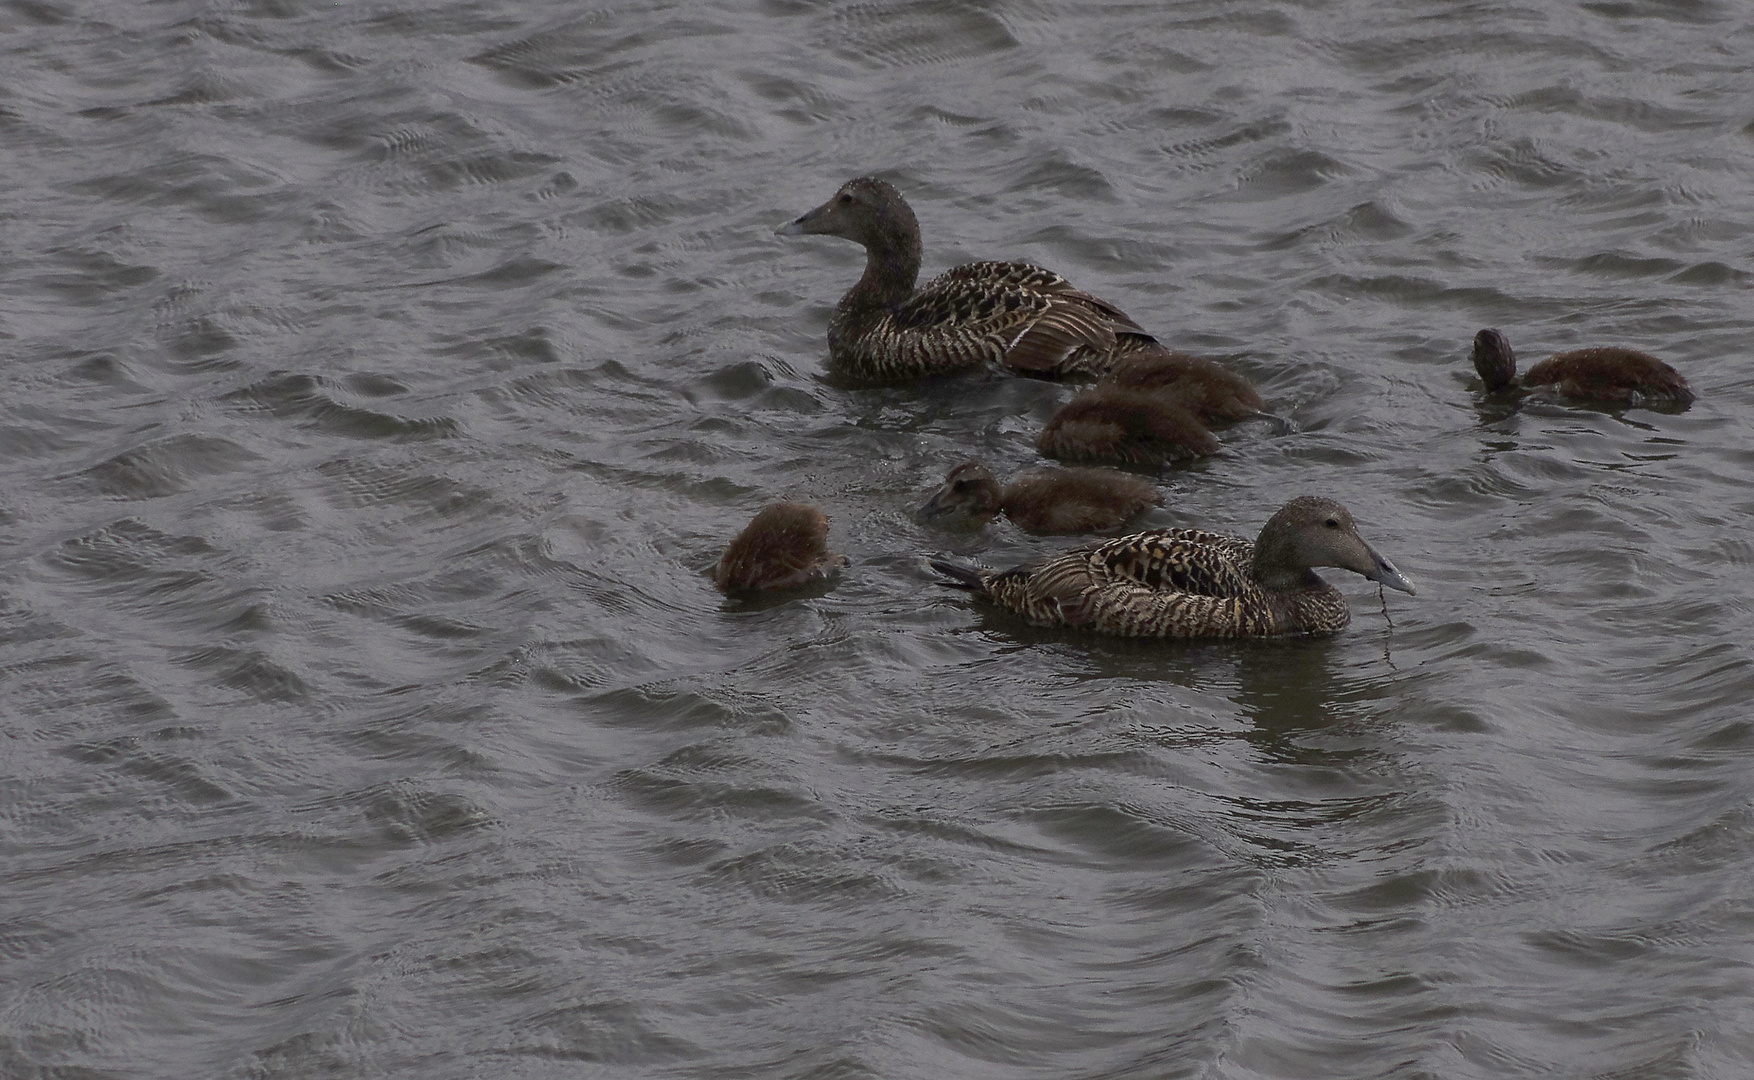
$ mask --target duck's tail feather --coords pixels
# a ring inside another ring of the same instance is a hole
[[[986,593],[986,589],[980,568],[961,565],[938,559],[927,560],[931,568],[944,577],[935,583],[943,586],[978,593]]]

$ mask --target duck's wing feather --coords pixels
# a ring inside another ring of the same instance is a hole
[[[941,335],[953,351],[988,351],[1006,366],[1025,374],[1054,375],[1106,364],[1115,352],[1120,335],[1147,339],[1144,330],[1113,305],[1073,287],[1060,275],[1028,263],[981,262],[955,267],[927,283],[890,315],[893,331],[902,335]]]
[[[1239,596],[1217,596],[1185,591],[1162,591],[1128,583],[1113,583],[1082,598],[1087,628],[1121,636],[1178,638],[1199,637],[1261,637],[1282,634],[1291,628],[1284,613],[1259,588]]]
[[[1252,540],[1194,529],[1164,529],[1124,536],[1091,547],[1087,556],[1105,582],[1128,582],[1152,591],[1218,598],[1235,598],[1258,590],[1249,572],[1254,546]]]

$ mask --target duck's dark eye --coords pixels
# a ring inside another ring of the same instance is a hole
[[[1329,518],[1324,523],[1325,528],[1335,529],[1339,528],[1339,524],[1336,518]]]
[[[970,487],[972,482],[965,479],[954,481],[953,486],[953,490],[964,491]]]
[[[843,206],[849,205],[854,201],[851,195],[847,193],[843,193],[838,196],[836,203]]]

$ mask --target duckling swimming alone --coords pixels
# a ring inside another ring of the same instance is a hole
[[[943,485],[921,509],[921,516],[929,520],[960,512],[983,524],[1001,512],[1026,531],[1041,533],[1072,533],[1102,531],[1116,528],[1149,507],[1162,503],[1156,486],[1140,478],[1106,469],[1086,468],[1042,469],[1020,474],[1001,486],[994,474],[978,461],[968,461],[951,470]]]
[[[1138,637],[1255,637],[1336,632],[1347,625],[1351,615],[1343,595],[1313,571],[1318,565],[1349,569],[1383,585],[1413,594],[1414,586],[1358,535],[1351,513],[1334,500],[1306,496],[1291,500],[1268,521],[1256,541],[1193,529],[1165,529],[1129,535],[1076,548],[1035,566],[996,572],[933,560],[930,565],[948,579],[939,584],[984,595],[1036,625],[1075,627],[1105,634]]]
[[[1646,405],[1687,409],[1695,398],[1685,378],[1668,364],[1642,351],[1616,346],[1594,347],[1562,352],[1530,367],[1518,381],[1515,356],[1506,337],[1497,329],[1487,328],[1476,333],[1472,353],[1473,363],[1490,394],[1518,387],[1526,389],[1551,388],[1563,397],[1632,406]]]
[[[826,546],[830,520],[814,505],[781,501],[763,508],[726,548],[713,573],[714,584],[727,594],[796,588],[824,578],[846,565],[846,556],[829,552]]]
[[[1168,461],[1217,454],[1221,448],[1219,441],[1199,418],[1167,393],[1104,382],[1078,394],[1051,418],[1038,439],[1038,450],[1045,456],[1062,460],[1099,460],[1138,466],[1159,466]]]
[[[890,382],[952,373],[979,365],[997,363],[1016,373],[1046,378],[1105,371],[1117,355],[1154,343],[1154,339],[1116,306],[1075,288],[1057,273],[1022,262],[978,262],[954,267],[915,291],[922,256],[918,221],[898,190],[880,178],[851,179],[827,202],[777,230],[779,235],[834,235],[858,242],[868,251],[864,276],[841,298],[829,325],[830,362],[856,377]]]

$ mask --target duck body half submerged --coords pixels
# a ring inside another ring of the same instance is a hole
[[[1412,594],[1415,587],[1358,535],[1350,512],[1333,500],[1303,497],[1290,501],[1269,520],[1256,541],[1195,529],[1166,529],[1130,535],[1077,548],[1030,567],[995,572],[935,560],[930,564],[947,578],[942,584],[982,594],[1036,625],[1070,627],[1119,636],[1174,638],[1217,637],[1263,637],[1337,632],[1348,624],[1351,614],[1342,594],[1313,571],[1317,565],[1350,569],[1375,582]]]
[[[1201,419],[1178,401],[1173,393],[1112,383],[1106,380],[1078,394],[1052,416],[1037,439],[1037,449],[1045,456],[1064,461],[1101,461],[1154,469],[1168,462],[1214,455],[1222,448],[1217,438]]]
[[[1102,373],[1122,354],[1154,345],[1156,341],[1116,306],[1074,287],[1058,273],[1023,262],[975,262],[950,269],[916,290],[922,250],[917,219],[897,189],[878,178],[858,178],[847,182],[829,201],[776,230],[781,235],[834,235],[862,244],[868,253],[865,273],[838,303],[829,328],[830,364],[858,379],[893,382],[954,373],[979,366],[997,365],[1019,374],[1048,378]]]
[[[1098,532],[1114,529],[1150,507],[1161,504],[1161,496],[1155,485],[1141,478],[1106,469],[1090,468],[1061,468],[1033,470],[1014,477],[1002,485],[994,474],[977,460],[958,465],[920,512],[927,521],[955,515],[983,524],[1002,512],[1023,530],[1039,533],[1067,533]]]
[[[1684,377],[1669,364],[1645,352],[1619,346],[1592,347],[1562,352],[1534,365],[1517,378],[1515,354],[1503,332],[1490,328],[1477,332],[1472,349],[1472,360],[1489,393],[1518,389],[1534,391],[1547,390],[1575,400],[1684,410],[1692,404],[1695,395]]]
[[[827,550],[829,518],[813,505],[780,501],[763,508],[729,544],[712,572],[713,582],[721,591],[735,595],[796,588],[830,577],[847,564],[846,556]]]
[[[1259,393],[1247,379],[1210,359],[1157,346],[1134,350],[1118,358],[1100,383],[1133,390],[1164,392],[1206,424],[1247,419],[1263,415],[1264,402]]]

